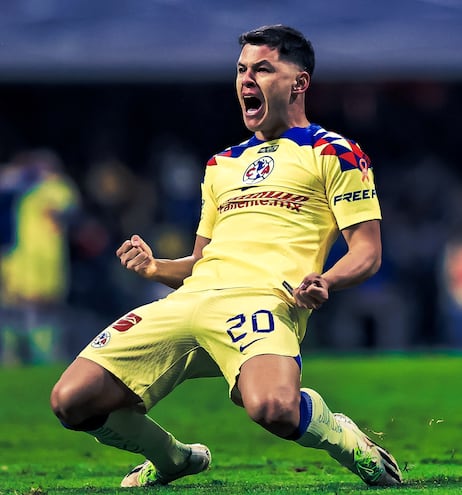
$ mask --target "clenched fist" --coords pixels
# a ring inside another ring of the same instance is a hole
[[[122,245],[117,249],[116,254],[119,258],[122,265],[128,269],[133,271],[146,278],[150,278],[157,272],[157,264],[156,260],[153,256],[152,251],[148,244],[138,235],[134,235],[128,240],[124,241]]]

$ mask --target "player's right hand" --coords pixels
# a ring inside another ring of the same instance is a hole
[[[119,258],[122,265],[126,268],[133,271],[146,278],[150,278],[153,277],[157,270],[157,263],[149,246],[141,237],[135,234],[128,240],[124,241],[122,245],[117,249],[116,254]]]

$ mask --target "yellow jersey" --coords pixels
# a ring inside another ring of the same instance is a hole
[[[192,275],[185,280],[182,291],[244,287],[282,290],[284,280],[296,288],[304,276],[312,272],[321,272],[330,249],[341,230],[357,223],[382,218],[369,158],[355,142],[312,123],[307,128],[291,128],[276,139],[263,142],[254,136],[246,142],[230,147],[214,156],[208,161],[202,186],[202,208],[197,234],[212,240],[203,250],[203,257],[194,265]]]
[[[0,262],[1,288],[0,292],[3,302],[13,304],[22,301],[53,302],[61,302],[67,296],[68,284],[68,265],[66,227],[60,223],[59,217],[78,206],[79,196],[74,184],[66,179],[53,174],[46,179],[39,182],[22,195],[18,202],[17,211],[16,242],[10,251],[4,254]]]

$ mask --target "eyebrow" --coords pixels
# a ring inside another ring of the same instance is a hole
[[[257,68],[263,65],[268,65],[272,67],[274,67],[273,63],[272,63],[266,59],[264,59],[262,60],[257,62],[250,65],[254,68]],[[240,61],[238,61],[237,64],[238,68],[240,66],[246,66],[248,65]]]

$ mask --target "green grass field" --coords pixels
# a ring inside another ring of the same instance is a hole
[[[295,444],[277,439],[248,420],[244,412],[228,401],[225,381],[216,379],[198,380],[184,384],[152,411],[152,416],[184,442],[205,442],[211,449],[213,457],[212,469],[200,475],[179,480],[170,486],[153,489],[122,489],[118,487],[121,477],[142,458],[97,443],[85,434],[64,430],[54,418],[48,406],[49,391],[64,366],[43,366],[9,369],[0,367],[0,495],[50,495],[151,493],[172,494],[355,494],[390,493],[409,494],[453,494],[462,492],[462,355],[398,355],[365,357],[308,356],[304,362],[303,384],[320,391],[332,409],[348,414],[375,439],[391,450],[401,465],[405,481],[399,488],[369,488],[330,458],[325,452],[302,448]]]

